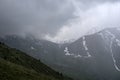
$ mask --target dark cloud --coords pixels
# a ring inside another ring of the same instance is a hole
[[[78,38],[82,36],[88,31],[94,27],[101,26],[104,28],[107,26],[118,26],[120,17],[119,15],[120,11],[120,0],[0,0],[0,36],[9,35],[15,34],[24,36],[27,34],[32,35],[38,38],[45,38],[49,40],[55,41],[70,40],[68,39]]]
[[[74,9],[74,7],[70,4],[72,3],[68,3],[67,0],[0,0],[0,35],[11,34],[21,34],[29,32],[33,34],[41,36],[40,35],[40,34],[42,35],[47,33],[50,34],[55,34],[58,29],[63,25],[70,19],[74,17],[73,15]]]

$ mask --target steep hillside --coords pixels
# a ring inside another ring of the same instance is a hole
[[[57,72],[50,68],[44,64],[39,60],[37,60],[33,58],[18,50],[11,48],[8,47],[2,43],[0,43],[0,79],[3,80],[17,80],[15,79],[22,80],[71,80],[71,79],[62,75],[62,73]]]
[[[7,61],[3,59],[0,59],[0,80],[59,80],[53,77],[49,76],[46,76],[48,75],[38,73],[34,70],[25,68],[25,67],[12,63]]]

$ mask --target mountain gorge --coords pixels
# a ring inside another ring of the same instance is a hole
[[[3,42],[13,48],[16,48],[20,50],[37,59],[41,59],[40,60],[53,68],[58,71],[68,75],[72,77],[76,80],[120,80],[120,34],[120,28],[108,28],[90,35],[86,35],[75,41],[71,43],[62,44],[58,44],[45,40],[39,40],[29,37],[23,38],[15,35],[9,36],[5,36],[4,38],[0,38],[0,41]]]

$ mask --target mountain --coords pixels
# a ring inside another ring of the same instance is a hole
[[[20,80],[73,80],[70,78],[65,76],[61,73],[55,71],[46,65],[44,64],[39,60],[37,60],[31,57],[20,51],[13,48],[11,48],[0,42],[0,80],[17,80],[15,79]]]
[[[12,35],[14,36],[7,36],[3,38],[0,39],[0,41],[4,42],[8,45],[14,48],[16,48],[25,52],[29,55],[35,57],[33,58],[39,59],[43,62],[50,66],[56,70],[68,75],[72,77],[76,80],[120,80],[120,34],[120,29],[118,28],[109,28],[101,31],[97,32],[96,33],[84,36],[77,40],[71,43],[61,44],[57,44],[49,41],[43,40],[38,40],[30,37],[24,38],[18,36]]]
[[[83,36],[83,37],[76,41],[66,46],[64,51],[67,59],[67,57],[72,57],[67,63],[70,61],[75,63],[69,64],[70,67],[71,65],[73,70],[77,73],[76,76],[77,77],[81,75],[82,80],[83,79],[85,78],[87,80],[85,77],[87,76],[87,77],[89,76],[88,80],[119,80],[120,78],[120,46],[120,32],[118,28],[113,28],[109,29],[106,29],[97,33],[90,35]],[[74,73],[72,72],[73,71],[69,72],[69,69],[67,72],[71,73]]]

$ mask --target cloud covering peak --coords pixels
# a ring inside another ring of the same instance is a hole
[[[11,34],[20,34],[25,35],[26,33],[30,33],[37,36],[41,37],[41,35],[45,35],[47,33],[54,35],[57,31],[58,30],[70,19],[74,17],[73,15],[74,9],[74,7],[70,5],[72,4],[70,3],[69,3],[65,0],[32,0],[0,0],[0,35]]]
[[[73,39],[77,39],[82,36],[94,29],[94,28],[99,30],[110,27],[120,27],[120,22],[119,24],[120,18],[120,1],[118,0],[0,0],[0,36],[11,35],[15,34],[18,35],[26,36],[26,35],[30,34],[40,39],[42,38],[53,41],[54,42],[59,42]]]

